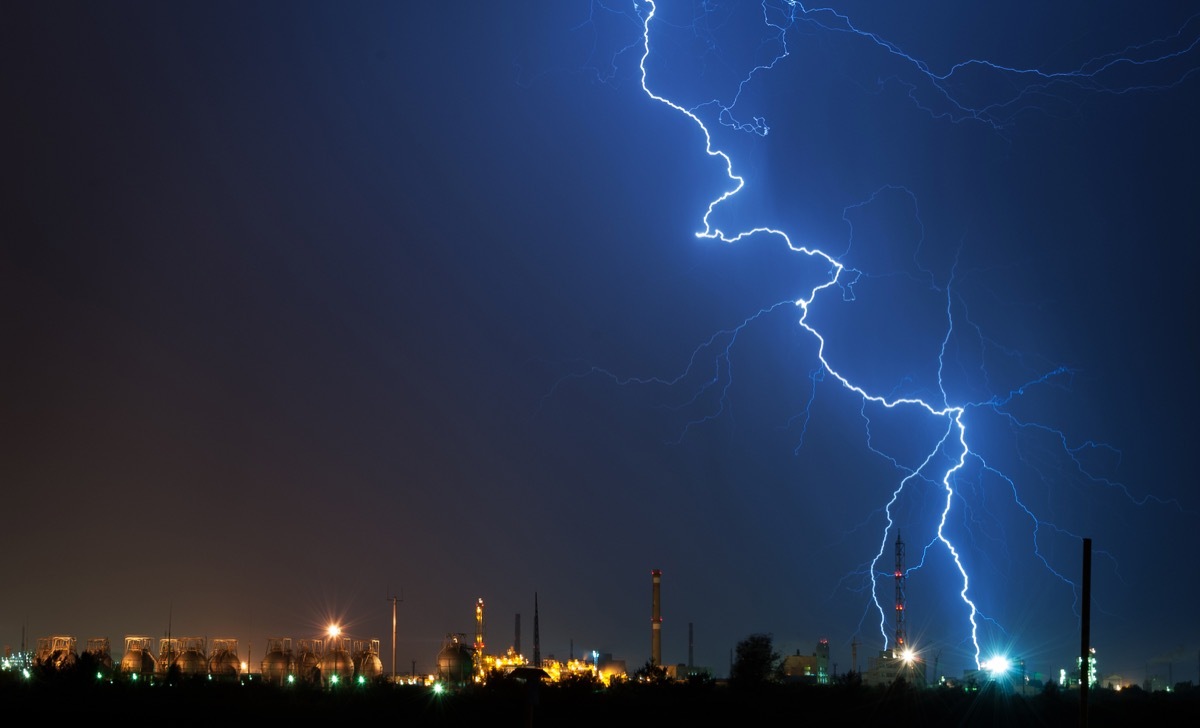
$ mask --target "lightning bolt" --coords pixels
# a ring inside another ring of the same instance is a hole
[[[1117,452],[1109,446],[1089,441],[1075,446],[1056,428],[1019,417],[1013,403],[1035,387],[1068,386],[1074,371],[1064,366],[1045,367],[1005,393],[974,398],[953,397],[946,381],[953,346],[965,328],[981,346],[1000,346],[986,338],[954,291],[959,279],[957,260],[944,286],[914,259],[921,280],[942,299],[943,330],[936,358],[936,391],[922,396],[872,390],[838,367],[827,353],[827,337],[811,317],[819,301],[855,301],[855,286],[873,277],[842,262],[851,248],[835,253],[795,242],[787,232],[767,225],[727,231],[714,221],[716,212],[744,189],[746,180],[736,172],[732,157],[714,139],[714,128],[765,137],[771,130],[763,117],[741,118],[738,102],[757,77],[769,73],[790,56],[788,37],[794,31],[854,38],[898,61],[909,72],[880,80],[879,85],[901,84],[915,105],[939,121],[981,124],[1000,133],[1025,112],[1067,109],[1080,94],[1124,94],[1175,87],[1197,71],[1192,57],[1200,46],[1200,13],[1189,18],[1174,35],[1093,58],[1069,70],[1051,71],[1007,66],[977,59],[959,62],[940,72],[879,35],[859,28],[849,17],[830,8],[813,8],[788,0],[762,2],[762,22],[768,33],[766,59],[744,75],[728,103],[713,99],[690,107],[656,91],[647,68],[659,3],[654,0],[636,0],[622,10],[603,3],[592,3],[592,14],[637,21],[641,40],[623,45],[595,74],[604,83],[615,78],[619,58],[640,49],[637,67],[640,85],[646,96],[684,118],[700,132],[705,154],[721,165],[729,184],[706,205],[695,238],[734,244],[753,238],[777,239],[825,273],[799,297],[761,308],[732,328],[719,331],[695,349],[683,372],[674,377],[623,377],[594,365],[557,381],[548,396],[571,379],[601,376],[618,385],[677,386],[697,376],[705,360],[713,363],[692,396],[676,407],[689,409],[710,393],[717,404],[712,410],[688,419],[678,437],[681,441],[691,429],[718,418],[726,411],[732,376],[731,352],[740,331],[777,310],[799,310],[798,325],[816,344],[817,366],[808,373],[813,388],[802,414],[792,420],[801,422],[801,447],[818,383],[831,380],[860,399],[870,449],[904,474],[881,509],[885,522],[877,550],[864,568],[885,648],[888,644],[887,611],[879,600],[880,578],[892,572],[879,567],[897,525],[892,512],[904,493],[918,483],[933,485],[937,491],[935,535],[922,546],[920,562],[907,571],[923,569],[931,550],[941,550],[952,562],[975,666],[983,666],[979,624],[988,619],[978,607],[961,550],[949,533],[957,503],[965,523],[980,516],[967,507],[962,488],[982,485],[984,478],[1004,483],[1014,505],[1031,523],[1034,553],[1046,569],[1078,595],[1075,585],[1042,554],[1039,541],[1042,529],[1079,537],[1036,513],[1020,496],[1017,482],[972,446],[971,416],[978,414],[997,415],[1013,432],[1032,431],[1054,438],[1079,479],[1115,490],[1134,503],[1178,503],[1134,494],[1125,485],[1093,473],[1087,458],[1095,452]],[[871,435],[874,414],[890,411],[913,413],[935,424],[933,441],[910,466],[874,446]],[[888,185],[864,202],[846,208],[843,218],[854,232],[850,213],[885,193],[897,193],[910,199],[919,226],[915,195],[903,188]],[[981,102],[965,98],[966,81],[992,80],[988,88],[1001,90]],[[707,3],[701,3],[699,18],[716,11]],[[980,354],[979,376],[989,379]]]

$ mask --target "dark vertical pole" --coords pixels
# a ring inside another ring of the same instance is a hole
[[[662,624],[660,595],[661,587],[661,570],[655,569],[652,572],[652,628],[651,663],[656,667],[661,665],[661,628]]]
[[[689,622],[688,629],[688,666],[689,668],[693,667],[693,623]]]
[[[533,636],[534,662],[535,667],[542,667],[540,652],[539,619],[538,602],[537,593],[535,590],[534,632]]]
[[[1082,606],[1081,617],[1080,705],[1080,725],[1085,728],[1088,723],[1088,697],[1089,691],[1088,678],[1090,670],[1090,607],[1091,572],[1091,556],[1092,544],[1090,538],[1083,538]]]

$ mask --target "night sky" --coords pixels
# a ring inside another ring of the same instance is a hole
[[[942,479],[961,454],[953,418],[911,405],[883,406],[843,387],[834,371],[873,397],[960,408],[970,454],[953,476],[943,531],[968,574],[981,658],[1004,649],[1053,679],[1078,656],[1082,538],[1093,539],[1091,633],[1102,675],[1198,680],[1196,440],[1200,215],[1200,4],[1099,7],[1090,2],[903,5],[840,1],[809,15],[786,4],[661,2],[651,22],[646,85],[642,88],[644,6],[621,3],[38,2],[0,8],[3,111],[0,222],[0,524],[0,642],[15,649],[42,636],[108,637],[119,655],[126,635],[237,638],[242,656],[260,661],[267,637],[315,638],[334,619],[354,638],[379,639],[390,670],[392,602],[398,596],[397,669],[430,671],[447,633],[474,634],[474,601],[484,598],[489,652],[511,645],[519,613],[523,653],[532,655],[536,592],[542,657],[607,651],[633,669],[650,659],[651,569],[663,570],[663,662],[695,662],[724,677],[737,640],[767,631],[786,655],[828,639],[837,671],[861,667],[891,639],[896,529],[906,544],[908,640],[950,676],[976,664],[963,579],[936,531],[948,498]],[[745,186],[705,217],[711,203],[734,188],[721,157],[706,154],[705,127]],[[794,304],[830,281],[832,259],[846,268],[808,309]]]

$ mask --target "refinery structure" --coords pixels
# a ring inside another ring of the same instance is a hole
[[[521,653],[520,614],[516,615],[513,644],[500,653],[489,653],[486,647],[485,632],[485,605],[482,597],[477,600],[475,606],[475,639],[468,643],[463,633],[447,633],[437,657],[437,669],[435,674],[427,677],[425,681],[439,681],[453,685],[463,685],[486,682],[489,678],[498,675],[529,677],[555,682],[571,676],[593,676],[605,685],[627,678],[623,660],[614,660],[611,655],[594,652],[576,659],[573,655],[565,662],[541,656],[537,597],[535,592],[533,639],[533,658],[528,658]]]
[[[593,679],[605,686],[632,679],[713,680],[711,668],[693,665],[693,628],[689,622],[687,663],[664,664],[662,653],[662,571],[651,570],[650,657],[646,667],[630,676],[624,660],[594,650],[575,657],[573,646],[567,661],[542,657],[537,592],[534,601],[531,657],[522,651],[521,615],[516,613],[512,643],[499,650],[488,649],[486,606],[483,597],[475,600],[473,640],[464,633],[446,633],[434,660],[434,671],[417,675],[415,661],[411,672],[404,676],[395,671],[395,601],[393,596],[392,670],[384,671],[379,639],[349,637],[332,625],[324,635],[308,638],[268,637],[262,659],[253,662],[241,656],[238,639],[169,635],[158,640],[146,635],[125,635],[123,655],[115,662],[109,638],[89,637],[81,649],[74,635],[59,634],[38,638],[34,650],[4,648],[0,670],[67,669],[84,662],[111,675],[135,681],[161,681],[198,677],[218,681],[258,680],[273,685],[305,684],[330,687],[343,683],[391,683],[462,687],[506,676],[552,682],[573,678]],[[866,670],[859,669],[857,637],[851,642],[852,658],[848,674],[857,675],[865,686],[887,686],[901,681],[913,687],[975,685],[991,682],[1008,682],[1014,690],[1040,689],[1045,680],[1040,673],[1026,673],[1024,662],[997,658],[955,680],[938,674],[937,652],[929,675],[925,656],[908,642],[907,627],[904,541],[897,535],[895,543],[895,570],[894,636],[891,645],[867,660]],[[829,641],[821,638],[810,655],[794,654],[780,658],[772,678],[780,681],[827,685],[839,677],[831,666]],[[1055,676],[1062,687],[1078,687],[1081,662],[1072,670],[1063,669]],[[1113,685],[1113,677],[1098,679],[1093,648],[1088,667],[1088,685]],[[1117,676],[1117,688],[1126,683]]]
[[[392,671],[384,671],[379,638],[355,639],[332,626],[324,636],[296,639],[284,636],[267,638],[264,657],[254,663],[240,654],[238,639],[195,636],[167,636],[157,640],[147,635],[125,635],[123,655],[115,661],[109,638],[89,638],[81,654],[75,637],[63,634],[39,638],[34,651],[6,649],[0,667],[6,670],[57,669],[70,668],[85,659],[99,670],[140,682],[201,677],[212,680],[260,680],[271,685],[308,684],[328,687],[350,681],[464,686],[507,675],[555,682],[572,677],[589,676],[605,686],[628,678],[625,660],[595,650],[561,661],[541,654],[537,593],[534,594],[532,656],[526,656],[521,649],[521,614],[516,614],[512,643],[501,650],[489,650],[486,633],[487,615],[483,597],[474,603],[475,632],[472,640],[463,633],[447,633],[435,658],[436,669],[426,674],[411,673],[402,676],[395,670],[395,597],[389,597],[393,607]],[[690,624],[688,663],[663,667],[661,653],[661,570],[652,570],[651,664],[671,678],[680,679],[700,675],[711,677],[711,670],[693,666]]]
[[[268,637],[265,656],[253,665],[239,654],[238,640],[232,638],[164,637],[156,641],[147,635],[126,635],[122,657],[115,662],[109,638],[89,638],[82,653],[74,635],[56,635],[39,638],[33,651],[6,649],[2,665],[5,670],[67,669],[87,661],[98,670],[140,682],[201,677],[212,680],[257,679],[269,684],[284,685],[299,683],[329,687],[346,682],[362,683],[384,681],[414,684],[464,685],[485,682],[490,676],[511,674],[555,681],[574,675],[592,675],[605,685],[626,678],[625,662],[597,652],[564,661],[541,658],[536,594],[532,661],[520,653],[520,614],[516,617],[515,643],[496,655],[485,649],[485,603],[481,597],[475,604],[476,637],[469,643],[461,633],[448,634],[436,658],[436,669],[432,674],[400,676],[384,672],[379,639],[352,639],[333,626],[325,636],[294,640],[289,637]]]

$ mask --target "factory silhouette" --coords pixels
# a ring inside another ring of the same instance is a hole
[[[512,644],[500,650],[488,650],[485,632],[485,603],[481,597],[475,602],[475,638],[470,641],[465,633],[447,633],[435,660],[435,671],[417,675],[415,660],[410,671],[396,670],[396,597],[388,597],[392,604],[391,667],[385,670],[380,639],[352,637],[331,626],[325,635],[296,639],[286,636],[268,637],[262,659],[252,662],[241,657],[238,639],[167,635],[156,641],[148,635],[125,635],[122,656],[116,661],[108,637],[89,637],[81,653],[75,637],[64,633],[38,638],[35,650],[5,648],[3,669],[65,669],[83,660],[117,677],[154,682],[174,677],[232,681],[255,680],[274,685],[303,684],[331,687],[346,682],[366,683],[383,682],[432,685],[463,686],[514,674],[554,682],[586,677],[607,686],[617,682],[647,678],[680,681],[714,681],[712,667],[693,664],[693,625],[689,622],[687,662],[665,665],[662,653],[662,570],[651,570],[650,657],[646,664],[631,672],[626,661],[608,653],[588,652],[576,657],[573,646],[566,661],[543,656],[540,644],[538,598],[534,592],[532,651],[528,656],[522,649],[521,615],[516,613]],[[924,658],[909,647],[906,633],[904,544],[898,534],[895,544],[896,562],[895,634],[893,646],[868,659],[866,671],[859,671],[857,639],[852,644],[851,672],[868,685],[890,685],[899,681],[922,688],[930,683]],[[829,640],[819,639],[811,654],[767,655],[773,667],[772,679],[827,686],[832,680]],[[734,677],[735,664],[731,653],[730,678]],[[966,678],[987,680],[985,674]]]
[[[393,610],[391,670],[385,670],[380,638],[360,638],[344,635],[334,626],[325,635],[308,638],[268,637],[264,656],[254,664],[241,658],[238,639],[170,635],[155,640],[147,635],[125,635],[123,654],[116,660],[108,637],[88,637],[81,652],[76,637],[62,633],[38,638],[35,649],[5,647],[4,670],[38,669],[65,670],[84,662],[128,679],[151,681],[172,677],[223,680],[255,679],[270,684],[314,683],[327,687],[346,682],[384,682],[459,685],[482,682],[493,676],[537,672],[538,677],[553,682],[589,674],[605,685],[630,678],[625,661],[606,653],[592,652],[563,661],[541,655],[538,601],[535,591],[531,657],[522,653],[521,614],[515,614],[513,643],[501,652],[489,652],[485,639],[485,601],[480,597],[475,604],[475,633],[472,642],[462,633],[447,633],[436,658],[436,671],[419,676],[414,669],[406,674],[397,671],[395,661],[396,597],[389,597]],[[711,669],[692,665],[692,631],[689,623],[688,663],[663,667],[661,645],[661,570],[652,570],[651,657],[648,664],[660,668],[670,679],[712,678]]]
[[[253,664],[240,658],[238,640],[168,635],[157,642],[145,635],[126,635],[123,656],[115,661],[108,638],[89,638],[80,652],[73,636],[57,635],[39,638],[34,651],[5,649],[0,678],[0,699],[13,714],[42,714],[52,704],[56,719],[95,717],[107,712],[161,717],[173,725],[209,725],[215,715],[259,715],[299,722],[391,719],[407,725],[474,726],[485,724],[598,726],[640,724],[639,719],[693,726],[766,724],[785,714],[840,715],[848,724],[876,724],[885,716],[896,725],[919,721],[928,725],[1097,725],[1200,725],[1200,692],[1187,683],[1170,692],[1138,689],[1087,691],[1088,682],[1068,679],[1036,686],[1023,671],[1000,674],[980,670],[960,681],[928,676],[924,659],[909,649],[905,632],[904,545],[898,536],[894,646],[869,659],[867,670],[832,675],[828,640],[820,639],[811,655],[774,654],[770,635],[754,634],[739,642],[728,680],[715,680],[710,668],[692,664],[692,624],[688,626],[688,662],[664,666],[662,659],[662,571],[651,571],[650,660],[630,673],[624,660],[595,651],[563,661],[541,655],[537,592],[534,599],[531,657],[523,652],[521,615],[515,615],[512,644],[499,652],[487,648],[485,600],[475,600],[475,638],[459,633],[446,634],[431,674],[401,674],[395,669],[395,597],[393,606],[392,667],[385,671],[379,638],[359,639],[335,631],[311,639],[268,638],[265,655]]]

